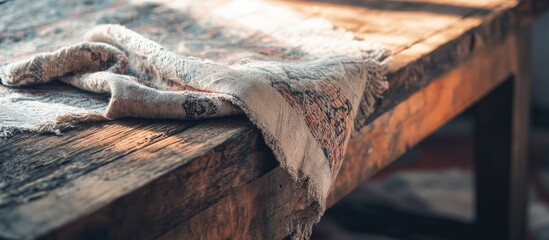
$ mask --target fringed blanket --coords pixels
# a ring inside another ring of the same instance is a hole
[[[308,19],[289,9],[258,1],[177,1],[153,4],[136,1],[66,1],[48,0],[31,4],[40,14],[26,17],[42,24],[23,23],[17,9],[30,6],[24,1],[7,2],[2,7],[13,8],[14,15],[1,16],[0,31],[0,61],[3,65],[0,71],[1,83],[6,87],[0,86],[0,129],[4,138],[22,131],[59,132],[81,121],[97,121],[133,117],[161,119],[201,119],[240,114],[246,114],[261,131],[267,144],[272,148],[276,158],[295,180],[301,200],[314,203],[295,215],[294,238],[308,237],[313,224],[318,221],[325,208],[326,198],[341,164],[346,146],[355,124],[357,113],[364,117],[371,113],[376,99],[388,88],[383,76],[388,54],[385,48],[362,41],[355,40],[352,34],[335,28],[324,19]]]

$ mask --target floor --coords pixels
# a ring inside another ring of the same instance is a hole
[[[323,240],[334,239],[342,240],[361,239],[398,239],[364,233],[369,231],[365,231],[359,227],[349,227],[349,224],[342,224],[348,218],[342,209],[351,209],[358,212],[373,208],[405,209],[411,212],[436,216],[442,216],[462,221],[472,221],[474,215],[473,174],[472,118],[465,115],[458,118],[421,143],[411,151],[375,176],[367,183],[361,186],[328,212],[319,224],[314,228],[313,239]],[[543,114],[538,114],[534,118],[530,140],[530,184],[528,236],[528,240],[540,240],[549,239],[549,118],[545,119]]]

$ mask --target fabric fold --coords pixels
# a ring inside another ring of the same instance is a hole
[[[0,71],[0,80],[3,85],[23,89],[27,86],[59,81],[85,91],[108,97],[104,105],[89,102],[91,97],[73,98],[60,94],[70,100],[58,101],[65,106],[74,104],[53,121],[43,122],[39,118],[28,126],[19,127],[7,124],[15,115],[0,111],[0,132],[12,134],[17,131],[59,132],[81,121],[98,121],[134,117],[158,119],[200,119],[245,114],[260,129],[267,144],[273,151],[275,157],[294,180],[299,202],[295,203],[295,213],[288,226],[293,238],[300,239],[309,237],[314,223],[318,222],[325,209],[326,199],[344,158],[344,153],[351,134],[362,127],[364,120],[373,110],[376,103],[388,86],[384,76],[389,58],[389,51],[383,46],[353,39],[352,34],[336,29],[326,20],[305,18],[289,9],[254,1],[228,1],[207,11],[224,19],[223,23],[230,22],[237,27],[220,30],[227,42],[235,41],[235,32],[245,32],[245,36],[238,47],[247,51],[220,55],[224,48],[217,48],[209,52],[213,59],[181,54],[180,50],[170,49],[124,26],[113,24],[95,26],[88,31],[83,42],[48,53],[42,53],[30,58],[5,65]],[[12,88],[0,93],[0,105],[13,106],[23,102],[28,106],[35,106],[16,96]],[[284,16],[284,23],[295,23],[292,29],[265,20],[273,16]],[[234,8],[235,2],[250,4],[241,15],[226,10]],[[195,12],[194,4],[179,10]],[[240,22],[247,18],[257,18],[257,21]]]

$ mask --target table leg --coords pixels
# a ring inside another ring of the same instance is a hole
[[[529,100],[528,55],[529,28],[525,28],[516,34],[516,49],[510,49],[510,56],[516,64],[516,73],[477,104],[477,118],[475,146],[476,186],[476,224],[479,239],[516,240],[525,239],[526,225],[527,187],[527,142],[529,115]]]

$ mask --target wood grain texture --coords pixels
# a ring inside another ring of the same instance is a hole
[[[393,54],[389,68],[388,79],[391,87],[384,95],[373,114],[366,118],[362,113],[356,117],[364,121],[362,125],[366,125],[427,84],[456,66],[476,52],[479,48],[496,44],[504,40],[515,21],[518,1],[501,1],[497,0],[477,1],[458,0],[450,1],[435,0],[429,1],[390,1],[368,0],[340,1],[290,1],[291,5],[309,15],[325,17],[333,22],[335,26],[351,31],[361,38],[380,42],[391,47]],[[454,14],[444,13],[439,9],[446,9]],[[311,2],[315,3],[315,7],[310,6]]]
[[[169,122],[165,123],[141,121],[132,120],[119,124],[109,123],[92,126],[77,134],[70,133],[60,137],[55,137],[44,135],[37,135],[30,137],[19,136],[11,139],[5,139],[0,147],[2,174],[0,178],[3,191],[0,194],[0,206],[4,207],[31,200],[44,194],[66,181],[79,177],[121,157],[146,146],[155,140],[161,139],[174,133],[194,126],[198,122]],[[39,163],[35,160],[40,157]],[[51,151],[53,147],[56,151]]]
[[[346,153],[346,157],[327,203],[331,205],[354,189],[359,184],[430,134],[471,105],[507,78],[512,73],[514,66],[506,49],[512,46],[511,38],[492,49],[479,50],[478,54],[443,76],[406,100],[390,111],[383,114],[366,127],[360,135],[351,140]],[[288,228],[287,220],[294,211],[294,206],[288,205],[287,199],[291,198],[291,183],[283,169],[276,168],[259,179],[212,206],[164,235],[163,239],[201,238],[210,239],[257,239],[266,235],[273,239],[282,238],[295,229]],[[231,212],[230,220],[216,218],[217,214]],[[274,219],[281,222],[262,225],[268,219]],[[215,231],[203,224],[216,225]],[[250,226],[242,229],[241,226]]]
[[[259,159],[268,159],[270,153],[261,140],[258,132],[250,127],[250,123],[241,118],[219,119],[203,122],[194,127],[179,131],[141,146],[140,151],[130,153],[115,151],[114,155],[123,154],[123,158],[88,174],[82,175],[43,198],[28,203],[0,209],[0,217],[9,217],[8,221],[0,221],[0,230],[6,237],[39,236],[47,234],[51,237],[110,238],[151,238],[153,233],[161,232],[204,209],[221,197],[233,191],[233,186],[246,184],[277,166],[273,158],[271,161],[251,161]],[[94,145],[73,146],[77,149],[106,151]],[[76,219],[80,220],[51,233],[51,230]],[[248,171],[240,172],[234,166],[241,166]],[[149,226],[141,231],[134,226]],[[107,203],[108,207],[94,213]],[[138,183],[148,183],[144,187]]]
[[[294,207],[301,209],[309,206],[288,206],[286,201],[293,197],[293,183],[276,162],[261,140],[260,133],[243,117],[195,122],[126,120],[92,126],[79,131],[68,132],[63,136],[20,136],[0,142],[0,238],[70,237],[89,238],[133,238],[210,236],[215,237],[261,238],[282,237],[292,231],[286,217]],[[387,44],[393,51],[393,60],[388,77],[391,87],[373,115],[364,121],[368,124],[360,135],[349,144],[348,154],[329,200],[331,204],[468,106],[495,86],[517,67],[504,60],[508,56],[505,50],[512,38],[512,27],[519,17],[530,16],[531,6],[517,6],[517,1],[493,0],[409,1],[384,4],[380,1],[357,1],[334,4],[327,2],[280,2],[312,16],[323,16],[361,37]],[[531,0],[524,3],[538,6],[540,0]]]

